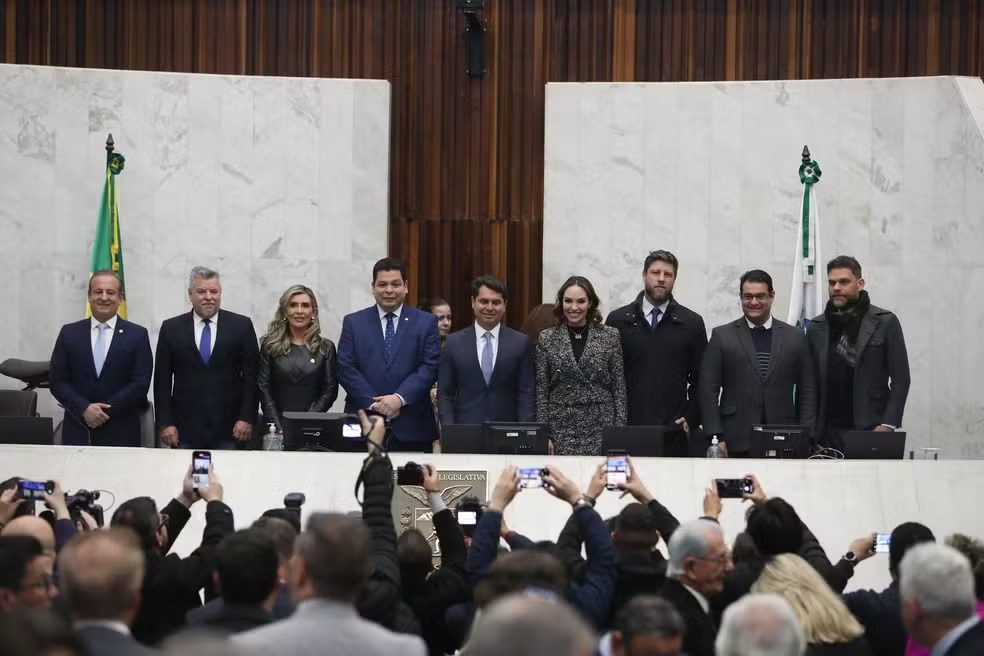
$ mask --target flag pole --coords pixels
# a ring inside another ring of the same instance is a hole
[[[105,143],[106,155],[106,163],[107,167],[109,167],[114,150],[115,147],[113,137],[111,133],[108,133],[107,139]]]

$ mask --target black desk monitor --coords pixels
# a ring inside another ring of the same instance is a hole
[[[32,445],[53,445],[53,420],[49,417],[9,417],[0,417],[0,443],[9,444]]]
[[[749,456],[753,458],[804,459],[809,456],[809,443],[806,426],[760,425],[753,427],[750,452]]]
[[[664,434],[665,426],[613,426],[605,427],[603,431],[603,451],[618,450],[625,450],[630,456],[649,457],[662,457],[664,453]]]
[[[491,454],[526,455],[548,455],[548,423],[495,422],[485,424],[485,433],[484,438],[485,444],[484,453]]]
[[[904,458],[906,437],[906,433],[898,431],[892,432],[862,431],[844,431],[843,438],[845,459],[864,459],[899,460]]]
[[[340,413],[302,412],[284,412],[284,450],[325,450],[341,452],[366,452],[366,444],[361,432],[361,425],[356,417]]]
[[[452,454],[478,454],[483,453],[485,442],[485,428],[483,424],[448,424],[441,427],[441,452]]]

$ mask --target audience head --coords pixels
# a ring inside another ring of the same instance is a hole
[[[910,635],[919,642],[931,648],[951,629],[974,615],[975,611],[974,577],[968,559],[953,547],[932,543],[923,543],[910,548],[899,565],[899,589],[902,605],[902,619]]]
[[[580,276],[572,276],[566,280],[557,293],[553,314],[558,325],[568,325],[574,327],[580,327],[586,325],[601,326],[602,318],[599,308],[600,300],[592,284],[587,278]]]
[[[414,582],[418,583],[426,578],[433,568],[433,550],[425,537],[419,530],[411,528],[401,534],[397,540],[397,554],[403,580],[408,583]]]
[[[24,516],[33,516],[34,508],[34,504],[25,500],[14,501],[15,505],[16,503],[14,512],[12,516],[14,518]],[[12,477],[0,482],[0,495],[9,490],[13,490],[16,497],[20,477]]]
[[[166,639],[162,644],[160,653],[165,656],[245,656],[246,652],[239,649],[225,636],[205,630],[196,630],[192,629],[179,632]]]
[[[23,515],[12,520],[3,528],[2,535],[7,536],[14,536],[19,535],[33,537],[39,542],[45,555],[54,558],[56,545],[54,532],[50,523],[39,517],[28,515]]]
[[[732,548],[732,557],[733,561],[736,565],[743,562],[749,562],[760,561],[762,557],[757,548],[753,539],[744,531],[736,535]]]
[[[901,561],[910,548],[925,542],[935,542],[935,537],[930,529],[922,524],[915,522],[906,522],[896,527],[891,534],[889,548],[889,570],[894,581],[898,579],[898,568]]]
[[[565,602],[533,595],[514,594],[504,597],[485,609],[477,622],[465,649],[469,656],[541,656],[548,653],[554,656],[590,656],[595,653],[596,639],[590,628]]]
[[[708,598],[718,595],[723,590],[723,579],[733,568],[729,551],[724,541],[723,531],[718,523],[705,519],[697,519],[680,525],[671,538],[668,547],[670,557],[666,576],[679,580]]]
[[[282,564],[288,562],[293,554],[298,533],[288,521],[276,517],[264,515],[254,521],[250,528],[255,529],[270,537],[274,544],[279,559]]]
[[[0,613],[0,653],[4,656],[85,656],[87,653],[84,646],[64,620],[51,611],[29,608],[18,608],[9,612]]]
[[[295,536],[301,532],[301,525],[299,513],[286,508],[281,507],[266,510],[262,513],[261,518],[275,518],[287,522],[294,530]]]
[[[639,596],[632,599],[621,608],[615,618],[612,630],[612,652],[614,656],[678,656],[681,652],[686,626],[674,607],[663,599],[653,596]]]
[[[304,334],[304,343],[312,353],[323,352],[328,346],[328,341],[322,338],[320,326],[318,301],[314,291],[304,285],[296,284],[288,288],[280,297],[275,315],[261,339],[261,349],[273,356],[285,355],[291,350],[293,330]]]
[[[670,300],[677,275],[678,261],[675,255],[665,250],[656,250],[649,253],[645,260],[642,274],[647,298],[653,305],[658,306]]]
[[[553,312],[554,304],[548,303],[544,303],[536,306],[528,313],[522,324],[521,331],[529,338],[532,343],[536,344],[542,331],[547,328],[555,325],[556,321]]]
[[[851,305],[857,301],[865,285],[860,264],[854,257],[843,255],[831,259],[827,264],[828,292],[831,304],[836,308],[840,309]]]
[[[442,341],[446,338],[451,331],[453,322],[452,311],[449,303],[445,299],[438,297],[434,297],[423,300],[418,306],[418,309],[431,313],[437,318],[439,335]]]
[[[789,503],[779,497],[773,497],[752,507],[747,518],[746,532],[752,539],[759,552],[766,557],[784,553],[797,553],[802,545],[803,531],[803,524],[795,510]]]
[[[376,262],[373,268],[372,293],[379,308],[386,312],[392,312],[398,309],[404,302],[408,292],[406,268],[403,262],[397,258],[386,257]]]
[[[616,548],[621,551],[640,551],[651,552],[659,542],[660,536],[657,525],[652,513],[647,506],[640,503],[630,503],[622,509],[615,519],[612,540]]]
[[[213,577],[223,601],[228,605],[258,606],[272,600],[278,585],[278,570],[280,562],[274,540],[261,529],[249,528],[227,535],[218,546],[215,552],[215,566]]]
[[[984,601],[984,542],[962,534],[954,534],[947,539],[946,543],[964,555],[970,563],[975,585],[975,595],[978,600]]]
[[[104,269],[95,272],[90,276],[88,287],[88,300],[93,318],[100,322],[107,321],[117,314],[119,306],[126,299],[122,285],[122,280],[117,272]]]
[[[44,554],[41,544],[33,537],[22,535],[8,536],[0,536],[0,613],[19,607],[41,609],[49,608],[55,591],[52,581],[52,559]]]
[[[491,330],[501,323],[506,310],[506,305],[508,298],[508,291],[505,283],[494,276],[484,275],[474,279],[471,288],[471,301],[475,320],[482,329]]]
[[[220,276],[218,272],[203,266],[196,266],[190,271],[189,279],[188,294],[195,313],[203,319],[210,319],[219,311],[221,304],[221,285]]]
[[[480,608],[484,608],[498,599],[517,592],[531,592],[539,595],[563,598],[567,588],[568,578],[564,566],[555,556],[538,549],[528,549],[515,551],[497,558],[490,568],[486,577],[475,589],[475,603]]]
[[[369,530],[362,520],[335,513],[314,513],[309,517],[305,531],[298,537],[290,569],[291,588],[296,603],[316,596],[349,603],[353,602],[362,590],[371,572],[371,544]]]
[[[803,633],[789,604],[779,596],[768,594],[749,594],[729,606],[725,611],[715,645],[716,656],[800,656],[805,652],[806,644]]]
[[[74,619],[87,620],[117,620],[129,625],[135,618],[140,605],[141,592],[145,571],[144,555],[134,532],[120,528],[79,533],[64,547],[59,556],[59,578],[61,595]]]
[[[126,527],[133,531],[136,535],[141,548],[146,554],[158,551],[167,541],[166,517],[158,512],[156,504],[150,497],[137,497],[124,502],[115,512],[111,521],[111,527]]]
[[[840,596],[836,594],[813,567],[796,554],[781,554],[770,560],[751,589],[753,593],[773,594],[785,598],[798,620],[808,644],[848,643],[863,635],[864,630],[845,605]]]

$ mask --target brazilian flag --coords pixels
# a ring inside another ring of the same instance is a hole
[[[101,270],[111,270],[117,273],[121,281],[121,291],[125,297],[125,284],[121,235],[115,179],[123,170],[125,159],[121,153],[111,153],[107,159],[105,182],[98,219],[90,273]],[[118,313],[121,318],[127,318],[126,300],[122,300]],[[91,309],[87,300],[86,307],[86,317],[91,317]]]

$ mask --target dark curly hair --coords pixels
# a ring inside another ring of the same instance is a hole
[[[600,300],[591,282],[585,277],[576,275],[569,277],[560,288],[557,294],[553,312],[556,325],[563,325],[566,323],[563,309],[563,300],[565,292],[572,286],[578,286],[585,290],[588,299],[589,307],[587,315],[587,324],[596,327],[601,325],[603,320],[599,308],[600,304]]]

